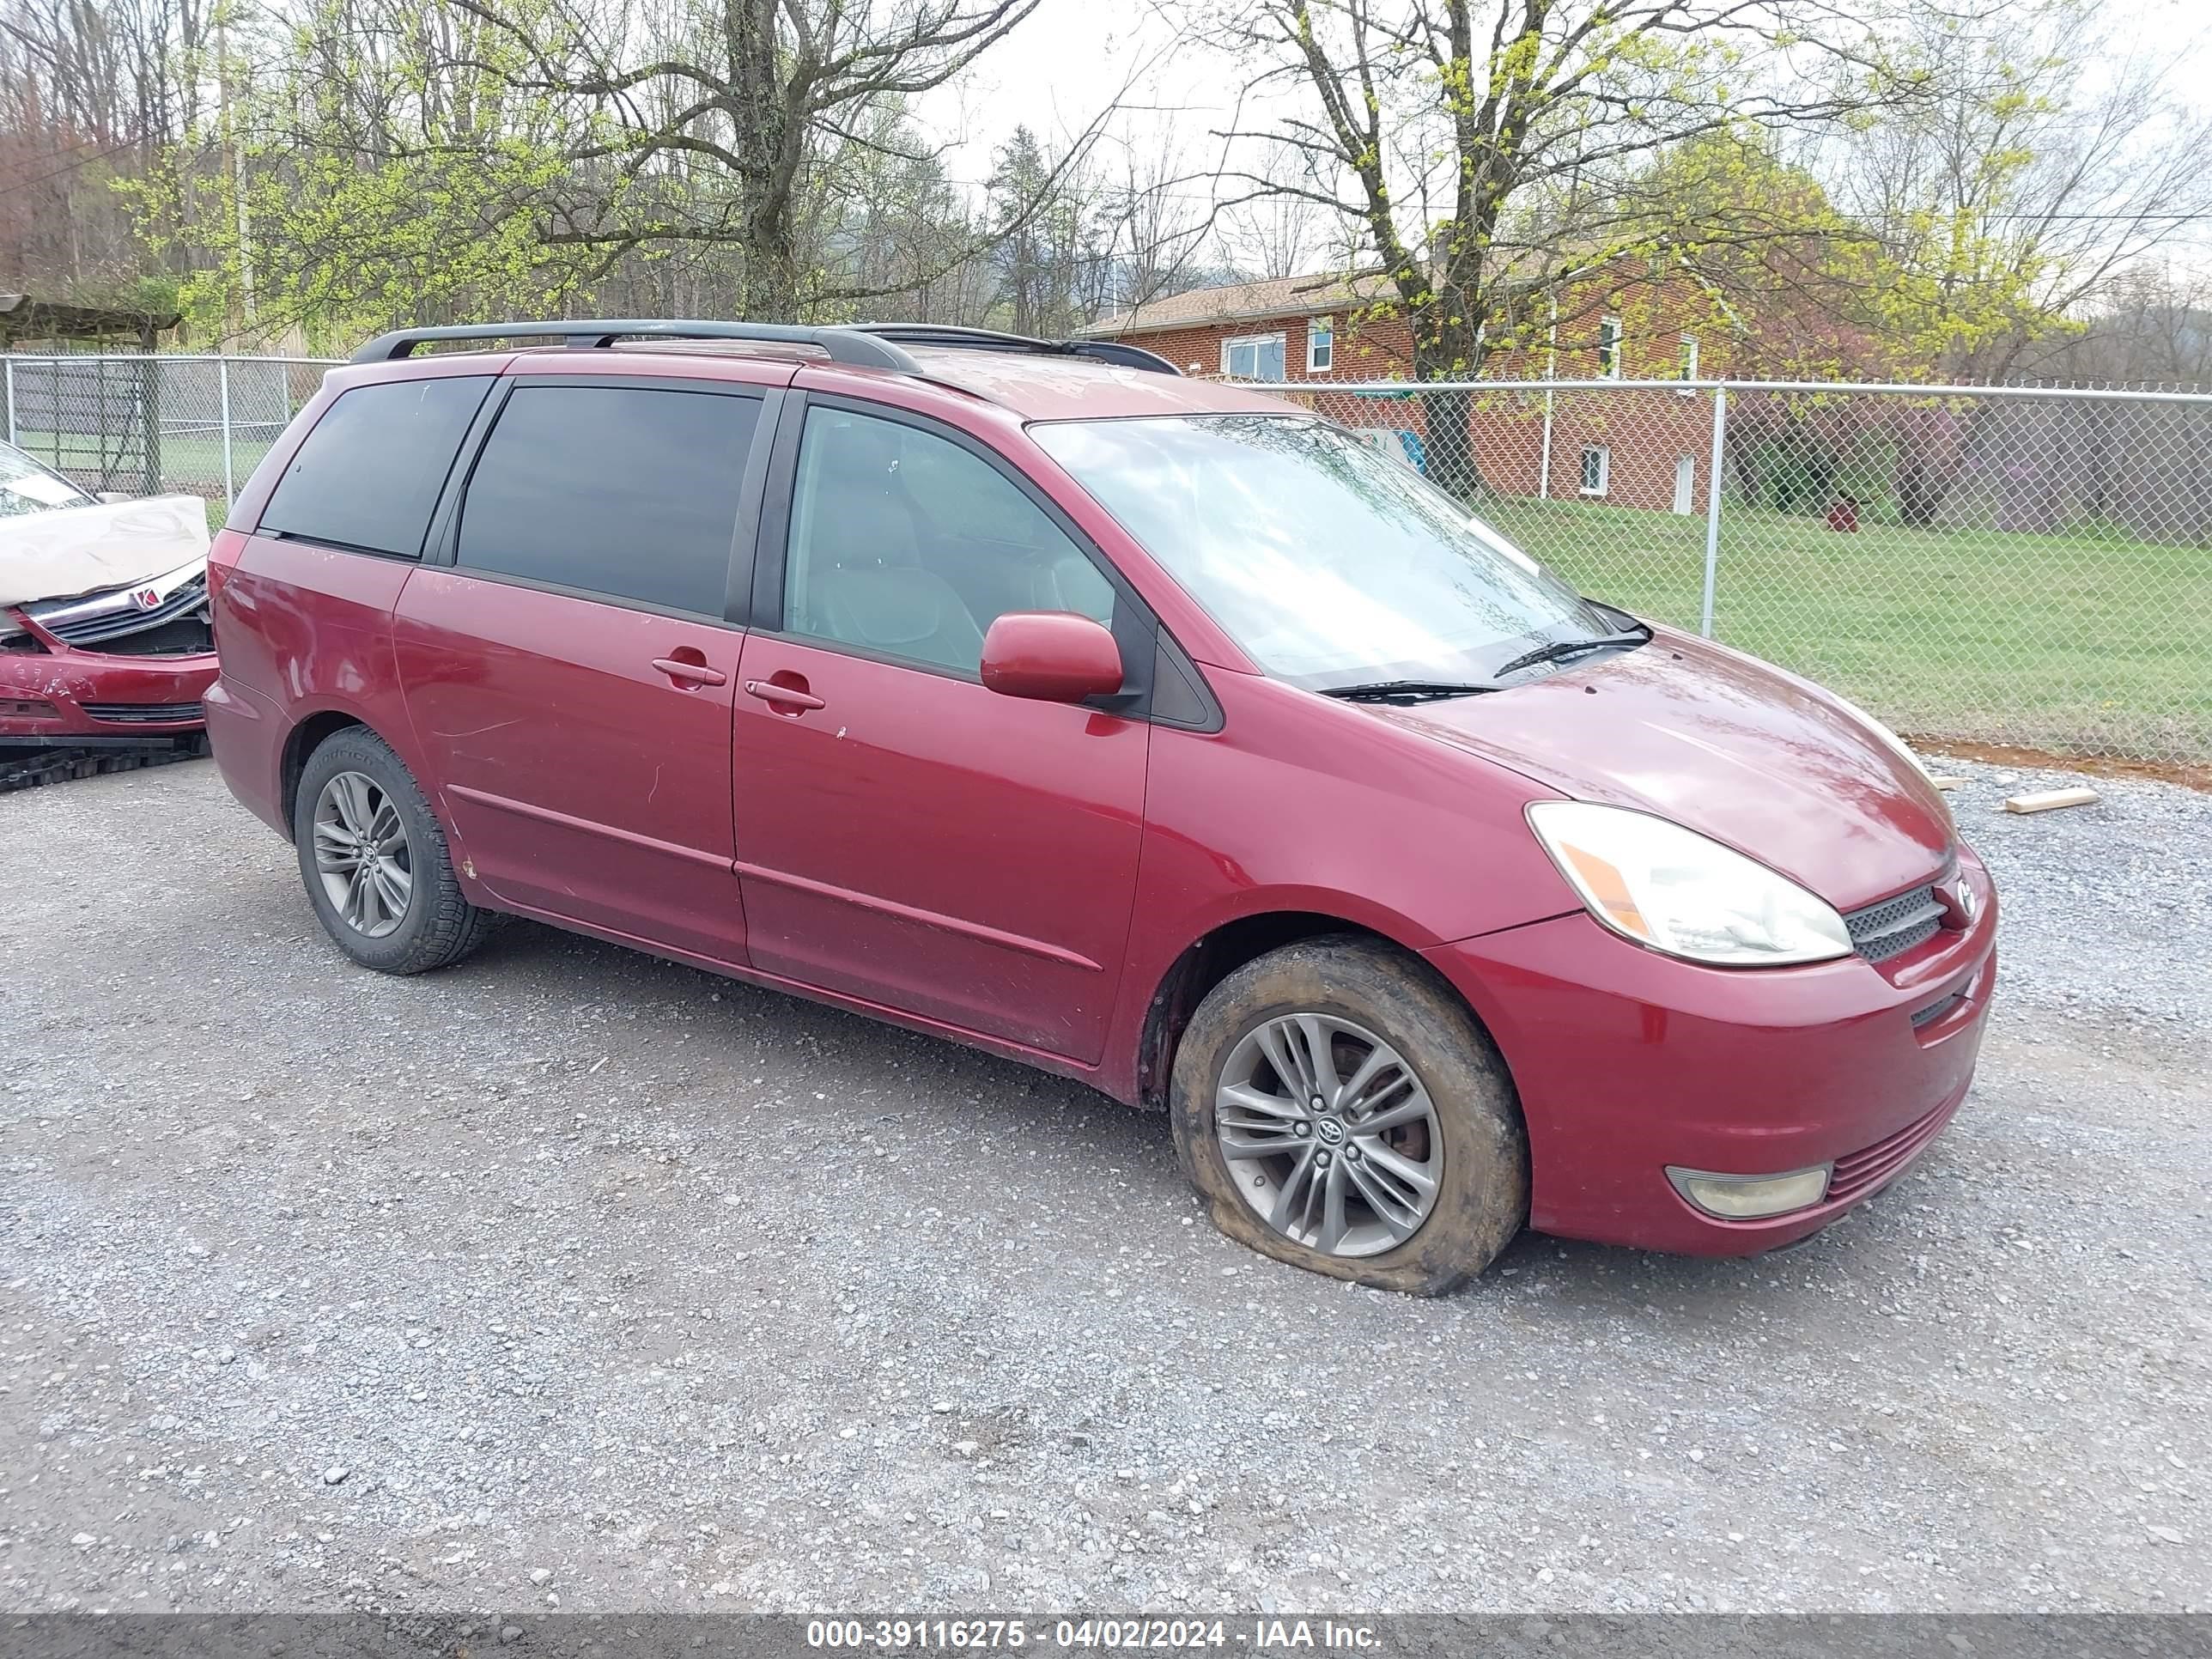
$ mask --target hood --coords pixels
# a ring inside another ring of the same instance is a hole
[[[72,507],[0,519],[0,606],[75,596],[140,582],[205,558],[210,544],[206,504],[197,496],[178,495],[126,501]]]
[[[1845,911],[1931,879],[1950,854],[1953,833],[1948,806],[1925,775],[1836,698],[1793,675],[1711,642],[1661,629],[1648,643],[1498,693],[1404,707],[1369,705],[1380,716],[1510,768],[1574,799],[1646,810],[1723,842],[1791,878]]]

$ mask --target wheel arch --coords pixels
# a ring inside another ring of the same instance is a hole
[[[310,757],[331,736],[348,728],[361,727],[384,740],[365,720],[345,709],[328,708],[307,715],[295,723],[286,737],[280,762],[279,797],[288,840],[293,839],[299,786]]]
[[[1250,913],[1220,922],[1187,945],[1170,963],[1153,991],[1140,1025],[1135,1068],[1135,1103],[1144,1110],[1165,1110],[1176,1048],[1194,1012],[1217,984],[1249,962],[1287,945],[1320,937],[1343,935],[1378,942],[1434,978],[1488,1035],[1486,1023],[1455,987],[1430,964],[1415,945],[1376,927],[1328,910],[1285,908]]]

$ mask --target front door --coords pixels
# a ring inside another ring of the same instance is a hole
[[[1098,1059],[1118,983],[1133,898],[1150,728],[1143,720],[1097,708],[1014,700],[986,690],[978,674],[984,630],[1008,610],[1068,610],[1127,626],[1129,599],[1039,499],[964,439],[910,420],[818,403],[806,410],[791,495],[779,611],[763,611],[745,643],[736,713],[738,852],[754,965],[785,977],[1084,1062]]]
[[[744,963],[744,915],[733,866],[730,726],[742,632],[723,622],[749,456],[763,404],[757,394],[588,383],[570,376],[560,384],[520,383],[508,395],[470,473],[450,543],[450,562],[411,572],[392,617],[398,670],[414,732],[474,872],[505,903],[724,962]]]

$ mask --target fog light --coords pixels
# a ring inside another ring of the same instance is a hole
[[[1826,1193],[1832,1166],[1826,1164],[1798,1171],[1771,1176],[1742,1176],[1711,1173],[1668,1165],[1666,1174],[1679,1193],[1694,1206],[1711,1215],[1728,1219],[1758,1219],[1808,1207],[1820,1201]]]

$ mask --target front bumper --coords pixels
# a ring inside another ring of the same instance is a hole
[[[1858,957],[1798,968],[1735,970],[1697,966],[1636,946],[1579,913],[1437,948],[1425,953],[1484,1018],[1513,1073],[1527,1121],[1532,1164],[1531,1225],[1542,1231],[1611,1243],[1704,1255],[1752,1255],[1806,1237],[1892,1181],[1950,1120],[1969,1088],[1996,978],[1996,896],[1979,859],[1960,848],[1960,881],[1974,889],[1973,918],[1877,966]],[[1740,1175],[1776,1174],[1827,1162],[1835,1166],[1826,1196],[1814,1206],[1759,1220],[1723,1220],[1692,1206],[1667,1178],[1668,1165]]]
[[[212,653],[156,657],[105,654],[76,649],[58,641],[43,641],[46,648],[35,652],[0,651],[0,743],[65,744],[85,741],[146,740],[191,734],[204,729],[204,698],[216,676],[218,661]]]

